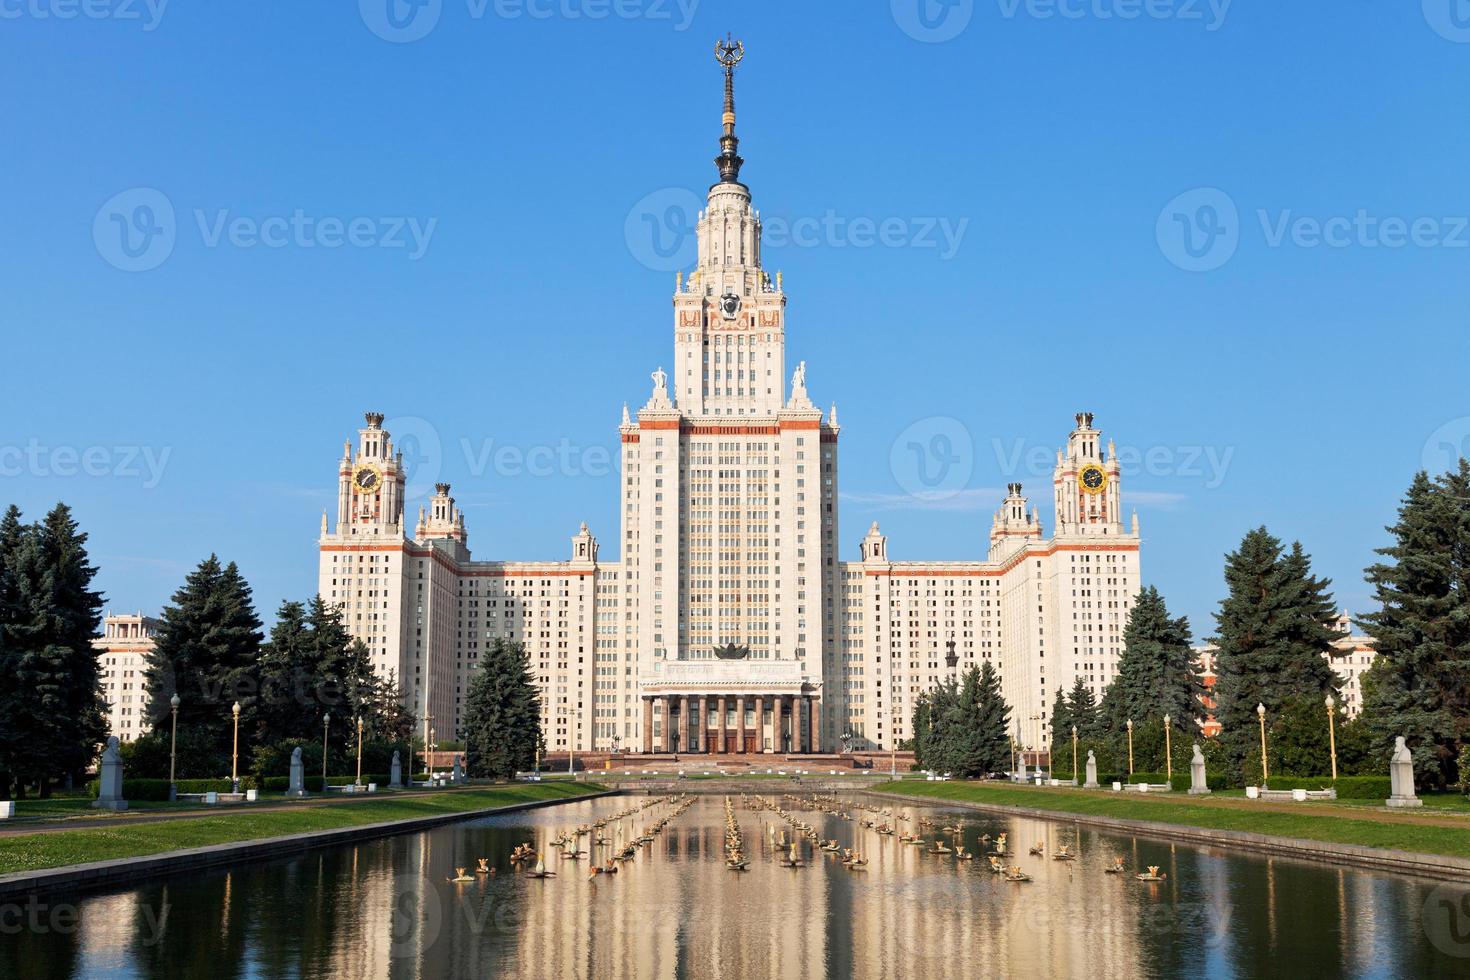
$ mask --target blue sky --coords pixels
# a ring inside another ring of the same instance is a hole
[[[1445,468],[1470,437],[1464,379],[1470,200],[1463,104],[1470,68],[1470,4],[1171,0],[908,0],[790,4],[696,0],[445,0],[216,5],[111,0],[5,0],[0,5],[1,126],[0,322],[7,354],[0,397],[0,498],[35,514],[62,498],[87,529],[111,609],[154,611],[209,551],[240,562],[264,611],[315,588],[314,536],[335,487],[335,459],[367,410],[384,411],[415,452],[417,486],[452,481],[478,558],[563,558],[582,519],[616,556],[615,430],[622,404],[646,400],[649,372],[672,359],[670,295],[687,205],[713,181],[721,87],[712,42],[732,30],[748,47],[737,90],[745,178],[768,225],[767,268],[785,271],[791,362],[804,358],[813,399],[840,410],[843,556],[880,519],[896,559],[982,557],[992,508],[1010,479],[1027,483],[1050,528],[1049,458],[1083,409],[1131,456],[1124,490],[1142,520],[1144,576],[1204,633],[1222,591],[1221,558],[1253,524],[1302,540],[1347,607],[1367,604],[1362,573],[1415,469]],[[919,468],[908,444],[941,454]]]

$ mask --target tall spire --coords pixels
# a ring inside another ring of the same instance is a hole
[[[738,183],[740,169],[744,161],[738,154],[738,139],[735,134],[735,115],[733,81],[734,69],[744,57],[743,42],[733,39],[727,34],[725,41],[717,41],[715,48],[717,62],[724,68],[725,77],[723,121],[723,132],[720,139],[721,153],[715,160],[723,183]]]

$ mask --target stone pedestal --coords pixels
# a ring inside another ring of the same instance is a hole
[[[304,769],[301,746],[297,746],[293,751],[290,762],[289,785],[287,795],[293,797],[303,797],[307,795],[304,786]]]
[[[0,803],[0,820],[10,819],[15,816],[15,801],[4,801]]]
[[[396,789],[403,789],[402,766],[399,752],[395,751],[393,754],[390,766],[390,787]]]
[[[100,769],[98,798],[92,803],[92,807],[122,812],[128,808],[128,803],[123,797],[123,765],[120,758],[119,741],[115,735],[108,739],[101,758]]]
[[[1086,778],[1083,788],[1090,788],[1094,789],[1099,788],[1097,776],[1097,766],[1094,751],[1089,749],[1088,751],[1085,770]]]
[[[1417,798],[1415,789],[1412,756],[1403,736],[1397,736],[1390,764],[1391,795],[1385,802],[1388,807],[1400,808],[1422,807],[1422,801]]]
[[[1193,795],[1203,795],[1212,793],[1207,784],[1206,764],[1199,746],[1196,742],[1193,746],[1193,756],[1191,762],[1191,785],[1187,793]]]

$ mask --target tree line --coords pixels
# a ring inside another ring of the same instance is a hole
[[[282,601],[268,635],[256,611],[252,591],[236,564],[210,555],[191,571],[163,609],[137,689],[144,733],[122,747],[128,776],[167,778],[172,754],[179,779],[220,777],[231,773],[238,703],[238,772],[284,777],[292,750],[300,745],[309,772],[320,771],[325,750],[329,772],[353,772],[357,753],[357,719],[363,720],[363,772],[386,773],[393,751],[411,772],[416,719],[406,710],[396,676],[378,676],[366,646],[352,635],[338,607],[319,597]],[[80,777],[92,766],[109,733],[101,651],[93,645],[102,624],[103,596],[91,587],[97,572],[86,551],[87,538],[63,503],[30,524],[12,504],[0,523],[0,800],[50,792]],[[484,655],[466,699],[466,763],[473,774],[504,777],[531,767],[541,742],[539,696],[521,645],[497,640]]]

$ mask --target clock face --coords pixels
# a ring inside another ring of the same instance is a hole
[[[1095,464],[1089,464],[1082,469],[1079,475],[1079,481],[1084,492],[1095,495],[1100,493],[1105,489],[1107,482],[1107,474],[1101,467]]]
[[[733,293],[726,293],[720,299],[720,309],[723,315],[727,319],[733,319],[737,314],[740,308],[741,302],[739,296]]]
[[[378,489],[381,479],[379,471],[371,465],[363,465],[356,470],[353,476],[353,487],[355,492],[362,493],[369,493]]]

